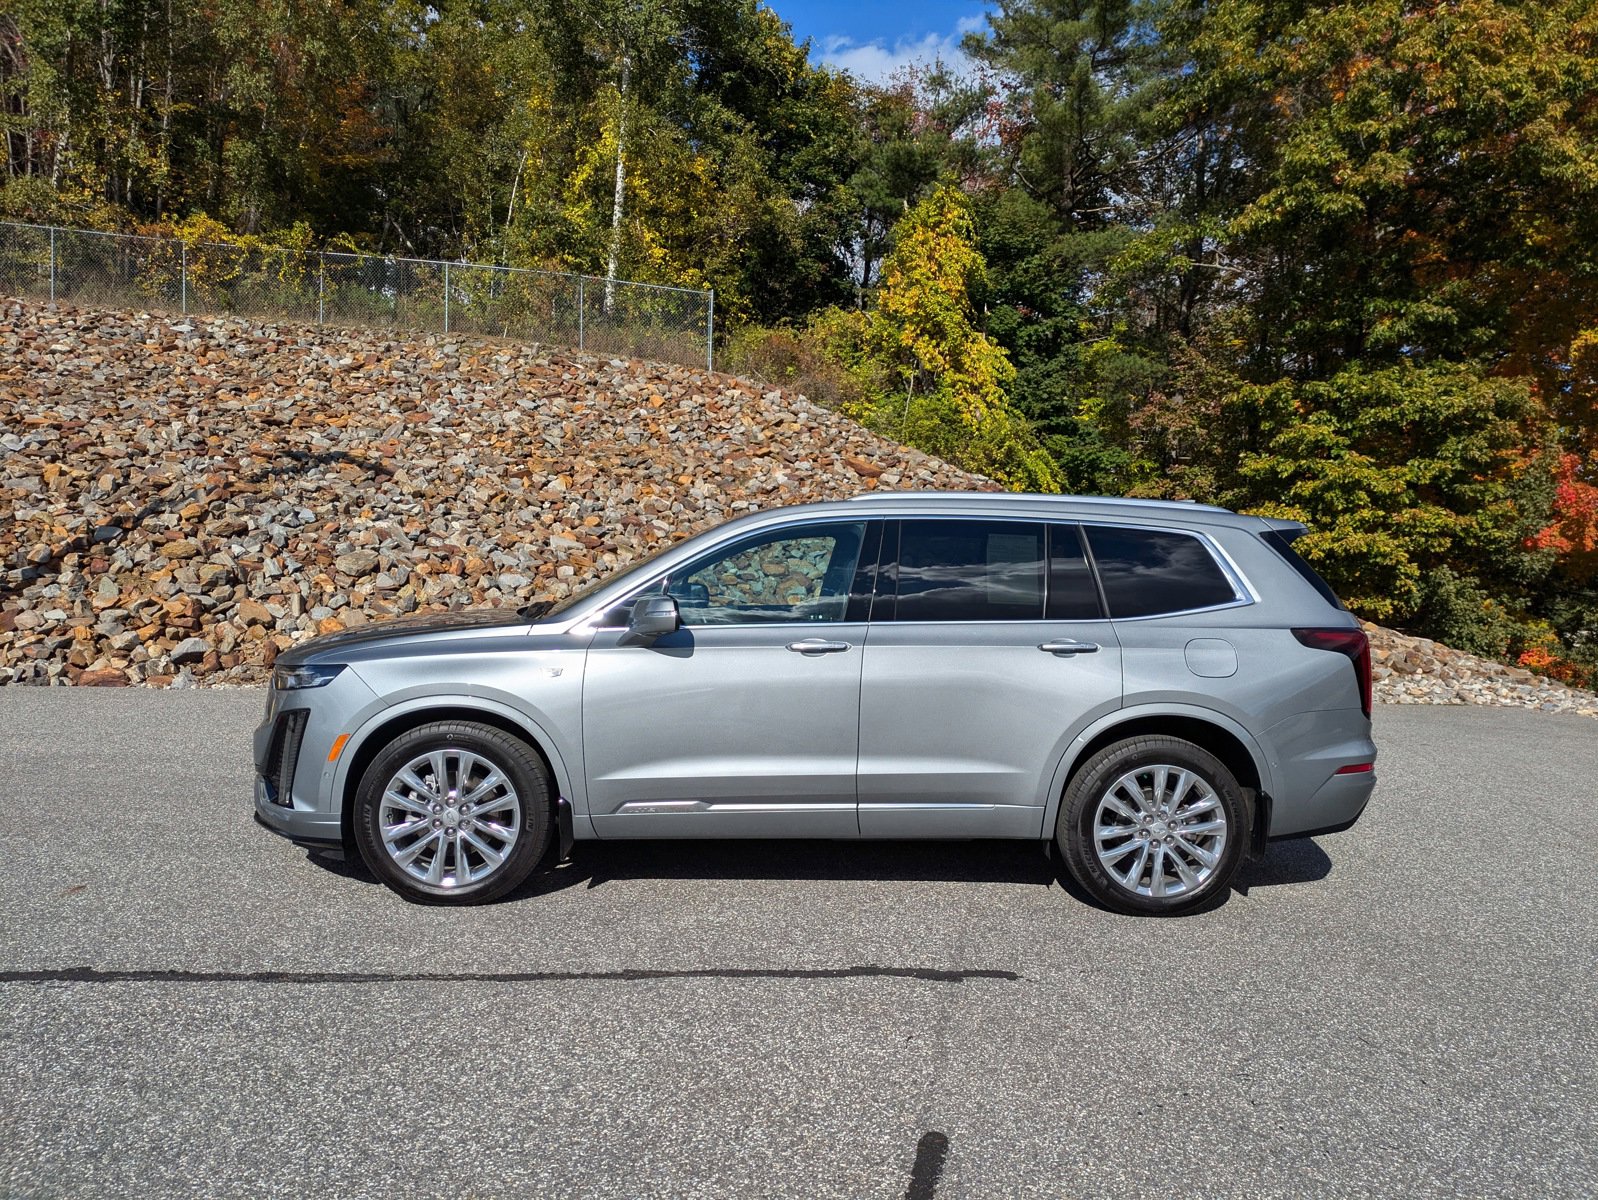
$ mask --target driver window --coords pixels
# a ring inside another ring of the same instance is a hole
[[[666,591],[677,601],[684,626],[802,622],[835,622],[844,620],[865,529],[864,523],[842,523],[783,530],[745,541],[679,568],[666,582]]]

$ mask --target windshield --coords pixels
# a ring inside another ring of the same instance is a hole
[[[582,603],[603,588],[608,587],[636,573],[641,573],[662,555],[682,544],[682,541],[672,541],[658,547],[647,555],[611,572],[605,573],[564,597],[554,600],[542,599],[533,601],[519,610],[519,615],[526,620],[539,620],[557,617]]]

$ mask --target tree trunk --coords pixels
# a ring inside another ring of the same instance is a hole
[[[176,35],[173,20],[173,0],[166,0],[166,51],[164,89],[160,120],[158,160],[156,176],[155,213],[158,220],[165,215],[167,193],[171,164],[171,119],[174,100],[174,40]]]
[[[625,175],[628,97],[630,74],[630,55],[624,50],[622,57],[619,95],[620,103],[617,126],[617,150],[611,231],[604,296],[604,312],[609,317],[614,305],[625,204]]]

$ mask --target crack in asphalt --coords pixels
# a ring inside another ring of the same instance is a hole
[[[0,971],[0,983],[40,984],[49,983],[171,983],[364,984],[428,982],[444,983],[637,982],[672,979],[759,979],[820,980],[870,978],[899,978],[932,983],[962,983],[972,980],[1020,981],[1023,976],[1011,971],[980,969],[940,969],[866,965],[841,968],[795,969],[723,968],[660,970],[493,972],[442,973],[291,971],[207,971],[151,969],[100,969],[88,967]]]

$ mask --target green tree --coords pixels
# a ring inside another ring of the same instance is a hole
[[[1514,595],[1547,566],[1526,558],[1522,545],[1546,519],[1546,512],[1521,485],[1527,468],[1546,443],[1548,427],[1526,379],[1493,378],[1470,366],[1403,363],[1385,368],[1348,367],[1330,380],[1240,385],[1229,400],[1231,425],[1247,437],[1222,497],[1233,506],[1305,522],[1312,531],[1297,544],[1357,613],[1379,620],[1410,618],[1426,600],[1429,574],[1446,567],[1486,595]]]
[[[856,410],[867,423],[913,445],[1022,490],[1058,491],[1060,478],[1024,418],[1012,408],[1005,394],[1015,371],[1003,349],[977,329],[977,297],[983,287],[985,267],[976,246],[970,204],[956,188],[944,184],[910,211],[898,224],[871,314],[835,317],[832,328],[869,384],[871,398]]]
[[[1128,458],[1106,433],[1105,414],[1121,414],[1160,377],[1160,346],[1148,337],[1150,321],[1133,298],[1113,295],[1103,284],[1110,265],[1137,227],[1155,216],[1154,172],[1147,119],[1171,55],[1156,35],[1159,0],[1002,0],[986,34],[967,37],[967,48],[999,80],[990,91],[987,124],[976,127],[992,184],[979,192],[980,246],[990,266],[988,331],[1008,350],[1018,368],[1013,402],[1040,427],[1073,488],[1116,491],[1127,484]]]

